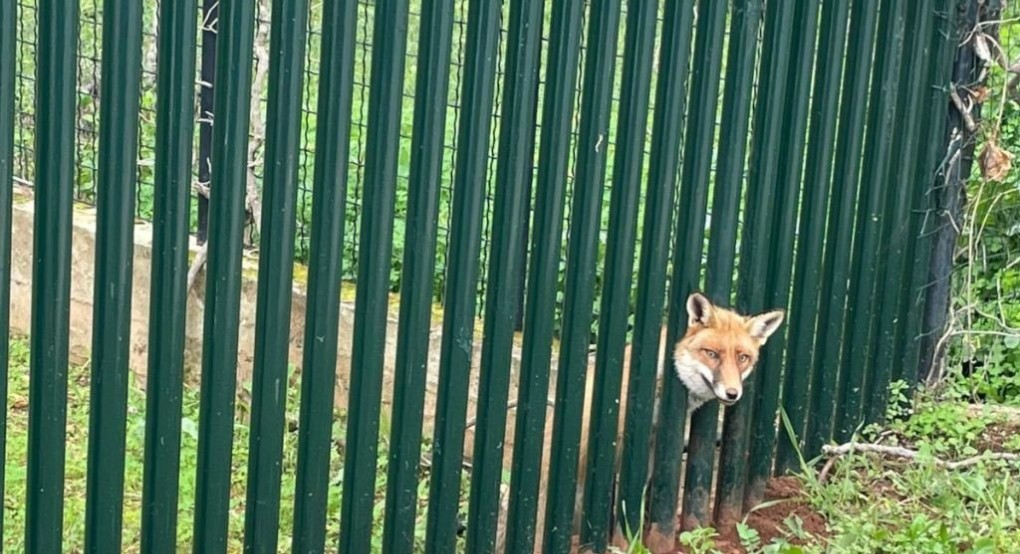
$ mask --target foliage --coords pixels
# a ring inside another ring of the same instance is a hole
[[[983,120],[977,147],[978,156],[966,188],[967,206],[961,233],[953,282],[954,294],[949,346],[948,367],[955,377],[951,380],[954,397],[1020,404],[1020,168],[1010,161],[1020,156],[1020,97],[1009,83],[1017,77],[996,63],[989,63],[987,87],[979,89],[978,95],[984,99]],[[1020,21],[1014,16],[1004,18],[1000,31],[1002,55],[1007,59],[1020,61]]]
[[[965,468],[949,470],[935,466],[934,458],[951,459],[978,455],[985,430],[1009,423],[1004,417],[991,412],[969,410],[963,403],[925,392],[920,396],[917,410],[896,421],[880,434],[865,434],[864,440],[895,440],[920,452],[919,459],[909,462],[851,453],[838,460],[824,485],[810,474],[803,480],[812,505],[826,517],[832,532],[831,551],[861,553],[881,551],[939,552],[1013,552],[1020,548],[1020,490],[1012,484],[1020,474],[1020,467],[1014,462],[985,462]],[[1007,442],[1002,446],[1007,450],[1016,446]]]

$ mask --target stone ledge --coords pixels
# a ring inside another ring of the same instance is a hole
[[[95,249],[96,214],[94,208],[76,203],[73,215],[70,333],[69,342],[72,361],[81,363],[88,360],[91,346]],[[26,336],[30,330],[34,205],[31,188],[16,186],[12,221],[13,231],[11,298],[11,330]],[[149,316],[152,225],[146,221],[135,225],[130,366],[144,388],[146,380],[148,324]],[[246,254],[243,264],[237,381],[239,401],[249,403],[254,351],[254,337],[257,284],[257,256]],[[186,321],[185,369],[187,386],[198,386],[202,344],[204,277],[200,275],[188,298]],[[351,360],[351,339],[354,314],[353,285],[347,285],[340,299],[340,325],[338,343],[337,381],[334,397],[336,409],[343,410],[347,402]],[[302,359],[306,302],[303,266],[297,266],[291,315],[289,360],[299,375]],[[430,436],[435,414],[442,316],[441,309],[436,309],[433,316],[429,354],[424,423],[426,435]],[[388,433],[393,387],[393,373],[397,332],[397,295],[391,295],[386,341],[382,422],[383,433]],[[481,323],[476,328],[467,420],[473,419],[477,397],[481,342]],[[519,336],[515,342],[512,362],[510,400],[515,399],[520,358]],[[512,453],[514,414],[512,409],[508,420],[504,458],[508,465]],[[464,452],[470,456],[473,436],[469,428]],[[556,380],[554,358],[549,397],[553,397]],[[197,252],[197,245],[192,237],[191,256]],[[299,386],[296,378],[289,386]],[[547,435],[551,433],[551,425],[547,425]]]

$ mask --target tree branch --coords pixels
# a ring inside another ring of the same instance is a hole
[[[873,453],[915,461],[920,455],[918,451],[902,447],[867,443],[858,443],[852,442],[837,446],[829,445],[823,446],[822,453],[828,456],[837,457],[853,452]],[[956,461],[947,461],[936,458],[932,459],[936,466],[951,470],[973,466],[985,461],[1011,461],[1020,462],[1020,454],[992,452]]]

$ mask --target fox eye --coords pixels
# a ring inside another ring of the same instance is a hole
[[[741,364],[745,364],[750,361],[750,356],[746,354],[742,353],[741,353],[738,358]]]
[[[707,349],[703,349],[704,353],[711,359],[713,360],[717,360],[719,358],[719,354],[716,352],[712,350]]]

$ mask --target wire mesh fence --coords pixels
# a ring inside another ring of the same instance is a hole
[[[101,70],[102,1],[83,0],[80,5],[78,52],[75,201],[87,204],[95,203]],[[358,0],[358,12],[348,189],[346,202],[342,278],[353,283],[357,274],[360,214],[364,179],[374,1]],[[200,7],[200,28],[195,39],[200,51],[196,74],[194,177],[191,210],[192,231],[203,243],[208,223],[207,206],[210,187],[213,113],[212,100],[215,87],[216,31],[218,20],[218,0],[207,0]],[[453,42],[439,211],[437,260],[434,283],[435,300],[442,303],[445,286],[455,166],[468,13],[468,0],[455,0]],[[316,133],[323,4],[313,3],[308,23],[297,205],[296,261],[307,264],[310,246],[314,137]],[[18,0],[17,79],[16,110],[19,123],[15,141],[15,178],[21,185],[34,185],[35,72],[37,0]],[[143,75],[139,128],[137,218],[150,222],[153,214],[155,141],[157,39],[159,0],[145,0],[143,8]],[[253,54],[253,100],[249,139],[249,183],[247,245],[251,250],[257,245],[260,205],[258,194],[262,190],[271,11],[268,0],[257,3],[255,50]],[[411,2],[402,112],[395,228],[390,281],[391,291],[399,290],[407,205],[418,34],[421,0]],[[494,194],[495,174],[510,2],[502,2],[496,89],[485,189],[482,259],[478,291],[478,313],[483,310]],[[623,44],[627,5],[623,5],[610,131],[605,141],[608,155],[605,198],[601,219],[603,244],[607,234],[620,87],[624,54]],[[551,5],[546,5],[538,99],[543,97]],[[571,156],[566,203],[569,218],[576,152]],[[583,18],[581,44],[581,64],[586,51],[587,15]],[[541,99],[535,115],[534,136],[541,134]],[[580,114],[578,106],[571,139],[575,152]],[[601,286],[602,263],[598,263],[596,285]],[[537,177],[537,139],[532,176]],[[650,151],[651,132],[645,138],[646,153]],[[518,278],[523,291],[525,271]],[[535,192],[532,186],[530,216]],[[581,74],[575,88],[581,90]],[[654,94],[649,106],[654,111]],[[656,18],[662,20],[662,6]],[[525,225],[525,239],[531,225]],[[562,258],[565,265],[565,239]]]

